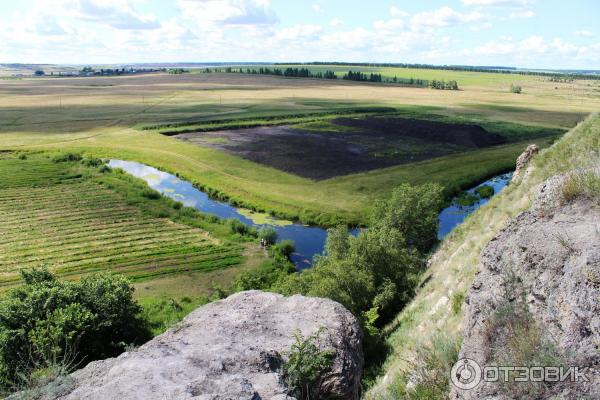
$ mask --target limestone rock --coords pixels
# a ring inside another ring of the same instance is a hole
[[[73,400],[77,399],[100,400],[196,399],[201,400],[276,400],[291,399],[281,378],[281,364],[293,341],[292,331],[298,329],[306,336],[325,326],[322,346],[336,350],[333,366],[320,383],[320,398],[358,399],[363,360],[361,328],[352,314],[339,304],[330,300],[300,296],[284,297],[280,295],[255,291],[237,293],[226,299],[198,308],[176,326],[137,349],[123,354],[117,358],[94,362],[71,375],[72,384],[68,394],[46,398]]]
[[[525,175],[527,167],[533,156],[539,152],[539,147],[534,144],[530,144],[526,149],[518,158],[516,162],[516,168],[512,180],[514,182],[520,179]]]
[[[590,382],[541,384],[529,387],[530,383],[515,383],[506,384],[483,382],[473,389],[465,390],[453,389],[452,398],[471,399],[555,398],[560,399],[593,398],[600,394],[600,212],[597,204],[587,200],[577,200],[569,204],[562,204],[557,197],[563,181],[562,177],[554,177],[541,185],[533,207],[515,218],[489,242],[482,252],[480,270],[468,293],[466,318],[463,323],[464,337],[460,358],[469,358],[481,365],[504,365],[502,360],[513,354],[524,354],[530,341],[539,339],[548,345],[548,355],[555,355],[554,362],[550,356],[545,363],[557,363],[561,366],[575,366],[587,368],[586,375]],[[531,324],[530,336],[523,332],[507,331],[507,310],[520,304]],[[510,335],[514,335],[516,341],[510,342]],[[521,349],[510,354],[516,348]]]

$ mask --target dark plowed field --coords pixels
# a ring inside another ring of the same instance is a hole
[[[186,133],[175,137],[199,145],[213,147],[226,151],[252,161],[305,177],[318,180],[424,160],[441,156],[504,143],[505,139],[499,135],[489,133],[480,126],[462,124],[458,125],[410,119],[383,117],[371,117],[363,119],[339,118],[333,121],[333,126],[353,128],[340,132],[319,132],[304,130],[290,126],[279,126],[211,132]]]
[[[467,147],[478,148],[490,146],[505,143],[505,139],[499,135],[490,133],[478,125],[458,124],[450,124],[423,120],[405,119],[389,117],[368,117],[363,119],[353,118],[338,118],[333,122],[338,125],[345,126],[361,129],[367,132],[370,131],[394,139],[401,137],[408,137],[438,143],[445,143]]]

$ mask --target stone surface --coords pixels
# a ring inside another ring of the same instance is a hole
[[[600,394],[600,256],[600,212],[598,204],[588,200],[577,200],[569,204],[561,204],[559,193],[563,178],[555,176],[540,186],[532,208],[514,219],[487,244],[482,253],[480,270],[468,292],[466,318],[463,324],[464,339],[459,358],[471,358],[481,365],[495,365],[507,354],[506,325],[498,324],[500,310],[521,299],[536,327],[543,341],[549,344],[561,365],[589,368],[586,373],[590,383],[560,383],[539,385],[536,390],[540,398],[574,399],[579,398],[598,398]],[[533,398],[515,393],[530,390],[522,386],[512,386],[510,390],[500,384],[483,382],[473,390],[453,389],[452,398],[471,399],[494,399]],[[518,337],[519,345],[526,343],[527,337]],[[513,383],[511,385],[530,385],[527,383]]]
[[[335,349],[336,353],[331,371],[327,372],[320,383],[320,398],[332,397],[342,399],[358,399],[363,360],[362,349],[362,332],[356,319],[341,305],[330,300],[299,296],[285,297],[276,294],[252,291],[235,294],[226,299],[198,308],[175,327],[132,352],[125,353],[117,358],[94,362],[71,375],[73,384],[68,394],[52,398],[70,400],[80,399],[99,400],[159,399],[238,400],[291,400],[281,379],[280,366],[293,341],[292,331],[299,329],[305,337],[323,327],[327,328],[322,337],[323,347]]]
[[[530,144],[526,149],[518,158],[516,162],[516,168],[512,180],[514,182],[521,179],[526,174],[527,168],[533,156],[539,152],[539,147],[534,144]]]

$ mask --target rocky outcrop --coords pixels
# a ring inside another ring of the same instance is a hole
[[[570,382],[556,383],[524,382],[494,383],[483,380],[475,389],[465,390],[453,389],[452,398],[478,399],[557,398],[563,399],[594,398],[600,394],[600,249],[600,209],[589,200],[580,199],[563,205],[560,196],[563,177],[554,177],[540,187],[531,210],[523,213],[509,223],[482,251],[480,270],[468,292],[466,320],[463,325],[464,337],[460,358],[470,358],[480,365],[582,367],[589,382]]]
[[[516,162],[516,168],[512,180],[514,182],[521,179],[526,174],[527,168],[533,156],[539,152],[539,147],[534,144],[530,144],[526,149],[518,158]]]
[[[305,337],[324,327],[322,346],[336,350],[333,365],[323,376],[319,386],[320,398],[358,399],[361,373],[363,365],[362,344],[362,332],[356,319],[341,305],[330,300],[299,296],[285,297],[276,294],[252,291],[235,294],[226,299],[201,307],[193,312],[178,325],[134,351],[124,353],[117,358],[94,362],[71,375],[72,386],[66,394],[51,398],[69,400],[190,399],[209,400],[243,399],[252,400],[289,399],[287,390],[281,378],[281,365],[293,341],[292,333],[298,329]]]

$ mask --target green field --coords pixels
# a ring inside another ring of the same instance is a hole
[[[124,274],[134,281],[150,284],[154,279],[198,272],[205,273],[241,265],[244,261],[245,241],[229,237],[226,227],[172,201],[158,196],[142,183],[121,173],[109,171],[101,172],[97,168],[84,166],[79,161],[55,162],[51,159],[52,154],[30,154],[23,160],[13,153],[3,153],[0,157],[0,215],[3,221],[0,232],[3,239],[0,245],[0,289],[18,283],[20,269],[45,265],[60,276],[75,278],[95,272],[107,270]]]
[[[404,182],[438,181],[445,185],[449,193],[511,167],[519,153],[531,140],[543,145],[552,139],[530,136],[536,130],[554,129],[562,131],[573,126],[590,112],[600,107],[599,85],[598,81],[550,82],[544,78],[531,76],[471,73],[453,71],[421,70],[428,73],[447,76],[460,82],[472,79],[473,85],[464,84],[461,91],[446,91],[349,82],[219,73],[174,75],[160,74],[137,76],[51,79],[46,78],[6,81],[0,88],[0,150],[40,150],[69,149],[90,155],[139,161],[180,175],[221,198],[281,216],[326,225],[341,221],[356,223],[363,222],[373,200],[384,197],[396,186]],[[513,135],[516,143],[436,159],[316,182],[242,159],[211,148],[192,145],[160,134],[162,129],[215,129],[215,121],[234,127],[250,123],[271,124],[274,118],[292,119],[299,115],[322,114],[332,116],[353,110],[374,107],[392,109],[400,116],[481,124],[489,129]],[[518,79],[524,87],[521,96],[509,93],[507,83]]]

